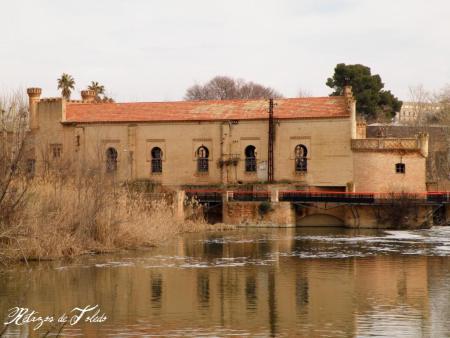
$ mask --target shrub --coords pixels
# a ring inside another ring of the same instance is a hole
[[[271,211],[273,210],[271,203],[267,201],[264,201],[260,203],[258,207],[258,211],[261,217],[262,217],[267,214]]]

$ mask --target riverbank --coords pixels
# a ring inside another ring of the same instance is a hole
[[[234,227],[225,225],[210,225],[205,222],[199,205],[192,201],[185,201],[185,208],[191,210],[191,215],[187,221],[177,218],[172,194],[166,193],[151,194],[135,190],[130,186],[117,184],[109,178],[96,176],[73,179],[64,179],[60,177],[43,178],[30,181],[15,211],[3,216],[0,225],[0,264],[4,265],[22,260],[26,262],[33,260],[48,260],[71,257],[86,254],[113,252],[119,250],[154,246],[181,233],[228,229]]]

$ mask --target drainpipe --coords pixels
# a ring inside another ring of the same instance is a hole
[[[222,163],[221,167],[220,165],[221,175],[221,183],[224,184],[225,184],[224,165],[223,166],[224,158],[224,144],[225,140],[224,129],[224,124],[228,123],[226,122],[222,122],[220,125],[220,160]]]

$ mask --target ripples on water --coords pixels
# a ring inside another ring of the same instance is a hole
[[[31,307],[43,314],[63,313],[77,306],[97,303],[109,318],[104,324],[81,324],[63,329],[65,336],[85,335],[90,336],[249,336],[359,337],[380,336],[388,337],[450,336],[450,227],[437,227],[430,230],[400,231],[355,230],[332,228],[243,229],[225,233],[189,234],[161,247],[152,250],[82,258],[70,263],[57,262],[35,265],[29,274],[24,267],[17,267],[0,275],[0,316],[6,315],[8,307],[18,306]],[[10,327],[6,336],[41,335],[46,331],[33,332],[29,327]]]

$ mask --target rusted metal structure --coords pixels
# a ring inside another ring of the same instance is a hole
[[[274,121],[273,116],[274,104],[273,99],[270,99],[269,102],[269,121],[268,119],[269,125],[268,146],[268,182],[273,184],[274,180],[274,159],[273,155],[274,151]]]

